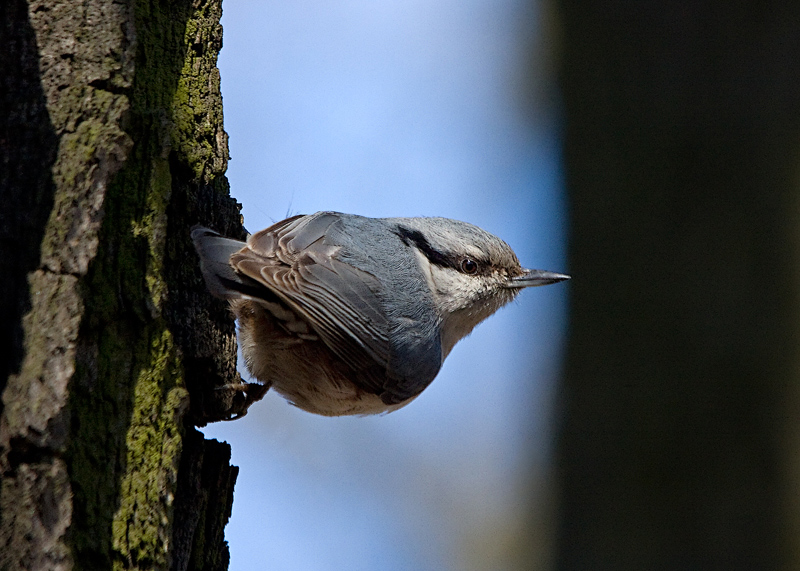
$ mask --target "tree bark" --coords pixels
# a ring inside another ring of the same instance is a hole
[[[227,569],[228,554],[222,531],[229,515],[237,469],[229,465],[229,446],[204,439],[192,426],[225,416],[232,399],[213,387],[238,383],[234,326],[226,306],[206,294],[188,235],[192,224],[201,223],[233,237],[244,237],[238,203],[230,198],[224,174],[228,157],[216,60],[221,44],[221,0],[133,1],[7,0],[0,5],[1,27],[0,196],[0,333],[5,351],[0,358],[2,401],[0,426],[0,569]]]
[[[797,3],[647,2],[582,3],[559,1],[563,38],[561,81],[566,119],[564,154],[572,222],[570,257],[572,322],[564,387],[558,457],[561,519],[557,561],[562,570],[800,569],[800,419],[800,201],[798,171],[800,132],[800,15]]]

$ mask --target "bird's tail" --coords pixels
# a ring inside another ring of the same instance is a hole
[[[230,263],[230,256],[245,246],[244,242],[224,237],[212,230],[201,226],[192,227],[191,237],[201,262],[201,269],[207,288],[214,296],[225,299],[231,299],[241,297],[242,291],[250,286],[249,279],[236,273]]]

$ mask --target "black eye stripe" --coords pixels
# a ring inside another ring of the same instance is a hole
[[[413,245],[421,251],[431,263],[445,267],[450,267],[454,269],[458,269],[456,260],[449,256],[433,248],[421,232],[407,228],[402,226],[398,226],[398,234],[406,245]]]
[[[435,264],[442,267],[448,267],[463,273],[483,273],[481,270],[485,268],[485,264],[475,258],[469,257],[468,259],[473,260],[477,265],[475,272],[468,272],[463,269],[462,264],[465,260],[465,256],[457,256],[441,252],[433,248],[422,233],[402,226],[398,226],[398,235],[406,245],[413,245],[421,251],[431,263]]]

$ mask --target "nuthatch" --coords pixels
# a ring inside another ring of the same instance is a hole
[[[191,232],[207,287],[215,296],[228,299],[239,326],[239,340],[247,368],[259,382],[242,385],[249,403],[259,399],[271,387],[300,409],[327,416],[372,414],[395,410],[409,403],[431,383],[454,345],[478,324],[516,296],[522,288],[549,284],[569,279],[569,275],[522,268],[512,249],[503,241],[473,225],[445,218],[372,218],[333,212],[293,216],[249,237],[246,243],[223,237],[207,228],[197,227]]]

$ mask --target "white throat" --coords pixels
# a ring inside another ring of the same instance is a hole
[[[463,274],[451,269],[432,264],[420,251],[416,252],[423,274],[433,295],[439,316],[442,348],[442,359],[446,358],[456,343],[470,333],[476,325],[491,315],[498,309],[514,297],[514,291],[510,289],[508,295],[490,295],[490,286],[487,280]]]

